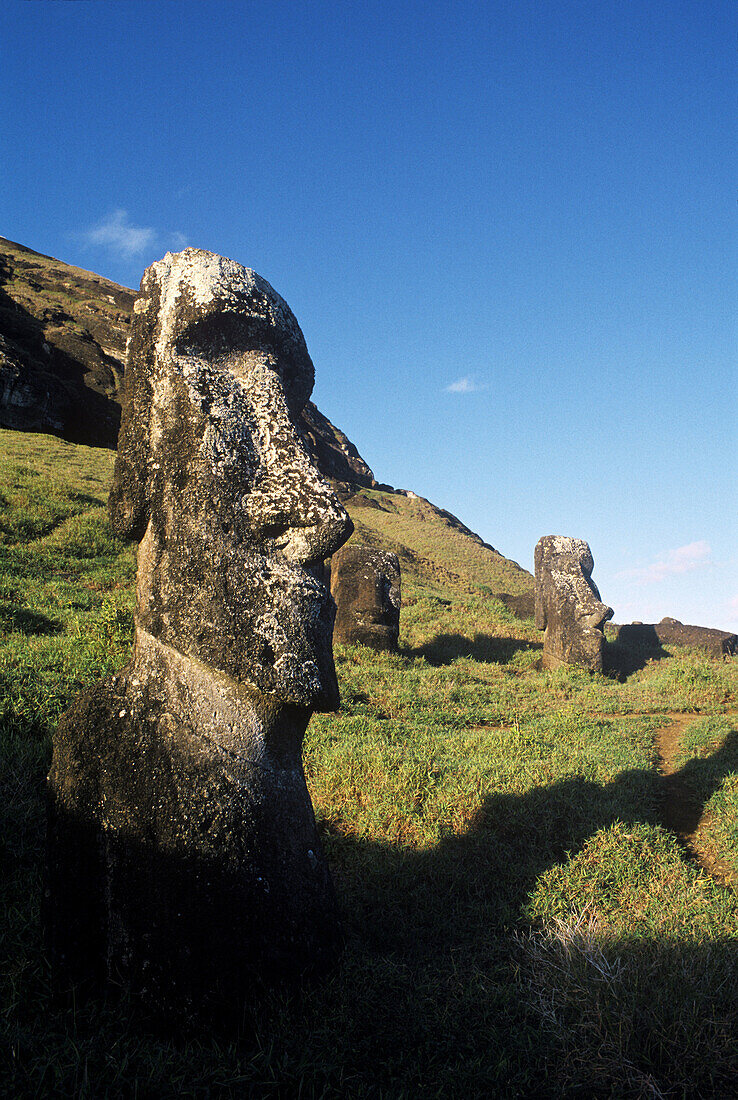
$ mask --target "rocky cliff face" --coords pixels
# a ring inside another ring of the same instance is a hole
[[[301,427],[309,448],[320,471],[325,476],[349,490],[355,487],[371,488],[377,485],[372,471],[362,458],[353,443],[321,413],[312,402],[308,402],[301,415]]]
[[[0,237],[0,427],[56,434],[72,442],[115,448],[117,441],[120,418],[119,392],[124,370],[125,352],[136,292],[97,275],[72,266]],[[347,437],[309,401],[303,413],[300,426],[317,466],[325,476],[348,487],[372,488],[376,483],[372,472]]]
[[[135,293],[107,280],[0,238],[0,426],[24,430],[51,432],[73,442],[115,447],[121,411],[117,397],[122,376],[126,342]]]

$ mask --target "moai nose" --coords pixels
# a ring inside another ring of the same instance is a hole
[[[335,493],[312,464],[306,453],[294,454],[295,461],[286,469],[282,468],[278,474],[267,472],[249,494],[246,507],[254,532],[263,543],[266,551],[278,554],[294,564],[309,566],[330,556],[348,539],[353,530],[353,524]]]
[[[595,601],[593,612],[593,620],[595,620],[596,628],[602,630],[606,622],[613,617],[613,609],[599,601]]]

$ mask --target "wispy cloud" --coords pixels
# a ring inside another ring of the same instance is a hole
[[[463,376],[445,387],[445,392],[460,394],[467,394],[479,392],[487,388],[486,385],[479,383],[470,376]]]
[[[108,248],[127,259],[139,255],[155,243],[157,234],[152,228],[138,227],[131,224],[127,210],[117,209],[105,219],[92,227],[83,234],[86,241],[91,244]]]
[[[700,540],[668,551],[655,561],[646,566],[620,572],[616,576],[634,580],[639,584],[649,584],[658,583],[667,577],[683,574],[707,567],[711,564],[711,546],[704,540]]]
[[[120,207],[114,211],[107,217],[81,234],[81,238],[88,244],[104,248],[125,259],[132,259],[147,251],[170,249],[174,251],[181,251],[187,244],[187,237],[181,232],[160,233],[150,227],[143,227],[132,224],[128,212]]]

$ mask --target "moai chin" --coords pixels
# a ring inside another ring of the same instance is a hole
[[[263,978],[318,972],[334,959],[340,940],[335,899],[302,769],[301,742],[312,711],[335,709],[338,693],[331,644],[334,603],[314,572],[351,534],[351,520],[309,458],[295,423],[313,388],[314,370],[300,329],[289,307],[260,275],[213,253],[189,248],[153,264],[143,275],[128,351],[122,424],[109,508],[115,531],[139,541],[134,656],[123,672],[94,686],[63,716],[56,733],[49,782],[49,948],[59,983],[89,979],[117,983],[152,1007],[178,1016],[241,999]]]
[[[399,559],[396,554],[366,546],[348,543],[331,560],[331,590],[337,607],[334,631],[334,640],[348,644],[360,643],[376,650],[397,651],[401,600],[401,583]]]
[[[544,630],[543,666],[552,669],[565,664],[578,666],[594,671],[603,671],[604,623],[613,617],[613,610],[602,603],[599,591],[591,577],[594,563],[590,548],[584,540],[560,536],[543,536],[535,547],[535,623],[539,630]]]

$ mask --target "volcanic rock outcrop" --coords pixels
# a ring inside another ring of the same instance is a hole
[[[285,301],[255,272],[211,253],[189,248],[153,264],[143,276],[128,354],[121,433],[109,508],[114,529],[139,541],[135,648],[132,662],[122,673],[92,687],[63,717],[57,729],[49,781],[49,948],[58,982],[92,979],[118,984],[154,1009],[174,1018],[241,1001],[257,980],[320,971],[334,959],[340,941],[335,900],[301,765],[302,738],[313,709],[334,709],[338,695],[331,645],[333,603],[314,572],[349,536],[352,522],[310,460],[296,422],[313,388],[313,368],[300,328]]]
[[[332,557],[330,567],[331,591],[337,607],[333,639],[346,644],[362,644],[379,651],[397,651],[401,600],[401,582],[399,561],[396,554],[366,546],[349,543]]]
[[[591,577],[594,563],[589,546],[584,540],[560,536],[543,536],[535,547],[535,622],[538,630],[544,630],[543,665],[547,668],[557,668],[564,664],[578,666],[594,671],[602,671],[605,640],[603,631],[604,623],[613,617],[613,610],[602,603],[599,592]]]
[[[52,432],[72,442],[115,447],[120,421],[120,408],[116,398],[123,371],[123,361],[135,293],[94,274],[53,259],[0,237],[0,427],[29,431]]]

